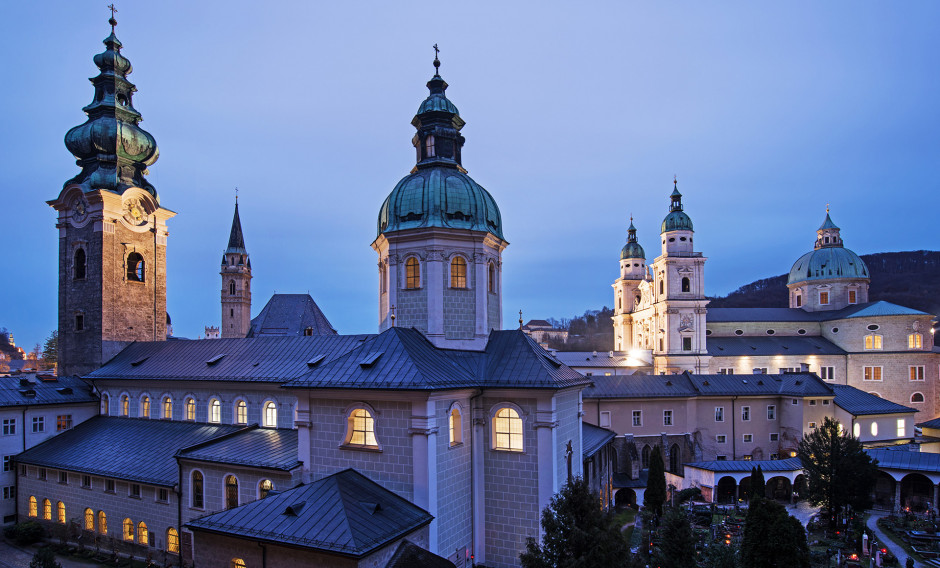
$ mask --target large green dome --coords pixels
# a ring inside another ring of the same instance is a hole
[[[380,208],[377,231],[379,235],[388,232],[416,228],[435,227],[465,229],[489,232],[503,240],[501,217],[499,210],[493,197],[467,174],[459,170],[446,167],[435,167],[418,170],[402,179],[392,191]]]
[[[790,271],[788,279],[788,284],[813,280],[826,280],[844,278],[853,279],[857,278],[868,279],[869,275],[868,269],[864,261],[855,252],[843,247],[828,247],[815,250],[805,254],[796,261]]]
[[[693,226],[690,218],[684,211],[678,210],[669,213],[665,218],[661,227],[661,232],[664,233],[669,231],[682,230],[693,231]]]
[[[637,242],[636,229],[631,216],[631,222],[628,231],[628,241],[621,251],[621,260],[632,259],[645,259],[645,252],[642,246]]]

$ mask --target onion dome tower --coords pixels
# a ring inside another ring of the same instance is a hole
[[[865,262],[854,252],[844,247],[839,228],[832,221],[827,207],[826,218],[818,230],[814,250],[801,256],[794,264],[790,271],[787,286],[789,290],[789,304],[791,308],[801,308],[808,311],[838,310],[852,304],[868,302],[869,272]]]
[[[614,301],[614,314],[612,318],[614,327],[614,350],[621,351],[630,349],[633,345],[633,327],[631,314],[639,304],[641,296],[640,285],[645,279],[647,271],[645,252],[642,246],[637,242],[636,230],[631,216],[627,242],[621,251],[620,260],[620,276],[613,284],[615,296]]]
[[[501,253],[508,244],[503,236],[500,212],[492,196],[470,177],[462,165],[462,149],[465,139],[460,132],[465,123],[445,93],[448,86],[439,73],[440,62],[436,52],[434,61],[435,73],[427,85],[430,94],[420,105],[412,123],[417,131],[412,141],[416,151],[416,166],[395,187],[381,206],[378,217],[377,236],[371,247],[379,254],[379,329],[383,330],[394,325],[418,328],[437,346],[470,349],[482,348],[491,329],[501,329]]]
[[[221,338],[245,338],[250,328],[251,293],[250,282],[252,277],[250,259],[246,249],[239,214],[237,198],[228,245],[223,255],[220,274],[222,278],[221,303],[222,312],[221,331]]]
[[[91,79],[94,89],[93,101],[83,108],[88,118],[84,123],[69,130],[65,137],[65,145],[76,158],[82,172],[66,182],[57,198],[48,202],[58,213],[57,226],[60,238],[59,263],[59,348],[61,371],[66,374],[83,374],[94,370],[129,342],[162,340],[166,339],[166,270],[167,220],[176,213],[161,207],[156,189],[145,177],[148,167],[158,159],[158,149],[154,137],[138,126],[142,115],[132,106],[136,87],[126,79],[132,68],[130,61],[121,54],[122,45],[115,34],[116,21],[112,11],[110,35],[104,40],[105,51],[93,57],[100,74]]]

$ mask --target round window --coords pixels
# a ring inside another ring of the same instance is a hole
[[[775,330],[771,329],[769,329],[765,332],[769,335],[773,335],[775,334]]]
[[[879,325],[875,324],[870,324],[872,325],[868,325],[867,328],[869,330],[874,331],[879,329]]]
[[[669,238],[669,242],[675,242],[675,238],[673,237],[674,238]]]
[[[687,240],[686,237],[680,237],[680,241],[684,241],[683,242]]]
[[[804,335],[806,334],[806,330],[804,329],[800,329],[796,332],[800,335]]]
[[[712,335],[712,330],[708,330],[707,328],[705,335],[706,333],[706,336],[708,336]]]
[[[736,329],[734,333],[739,336],[743,335],[744,331],[740,329]]]
[[[838,333],[839,329],[838,327],[833,327],[831,331],[833,332],[831,333]]]

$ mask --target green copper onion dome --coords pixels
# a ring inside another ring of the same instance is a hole
[[[681,199],[682,195],[677,188],[677,182],[674,182],[674,190],[671,195],[671,200],[670,211],[665,218],[661,227],[661,233],[672,231],[683,230],[692,231],[693,227],[691,219],[683,210]]]
[[[645,259],[645,252],[641,245],[638,244],[636,234],[636,230],[631,217],[631,222],[628,231],[628,241],[622,249],[620,258],[621,260],[630,259]]]
[[[378,235],[401,230],[429,227],[465,229],[488,232],[503,240],[501,216],[493,196],[469,176],[461,163],[461,151],[465,140],[460,131],[465,123],[460,117],[456,107],[444,96],[447,85],[437,71],[440,61],[434,58],[435,74],[427,84],[430,94],[420,106],[412,122],[417,130],[412,142],[417,152],[417,164],[410,174],[399,181],[382,205],[378,216],[377,231]]]
[[[788,276],[788,284],[816,280],[849,279],[869,279],[870,275],[866,264],[856,253],[844,247],[840,234],[840,230],[832,221],[827,210],[826,219],[817,231],[817,238],[814,250],[801,256],[794,264]]]
[[[101,73],[91,80],[95,91],[93,101],[82,109],[89,116],[85,123],[69,130],[65,137],[65,145],[74,156],[82,170],[77,176],[67,181],[64,185],[79,184],[85,192],[103,189],[120,193],[130,187],[139,187],[149,192],[159,201],[155,188],[146,180],[147,168],[158,159],[159,153],[154,137],[138,126],[142,118],[139,112],[133,107],[132,100],[136,87],[126,79],[132,68],[130,61],[120,53],[122,45],[114,33],[116,21],[111,18],[112,33],[103,41],[107,49],[93,58]]]

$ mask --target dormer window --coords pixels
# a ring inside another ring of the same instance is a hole
[[[435,157],[435,140],[433,135],[428,135],[425,140],[425,157],[428,158]]]

